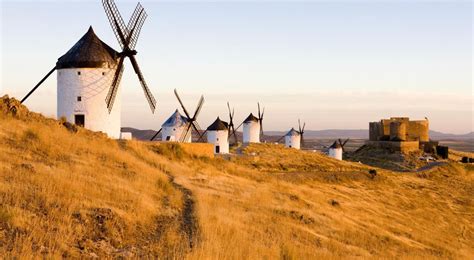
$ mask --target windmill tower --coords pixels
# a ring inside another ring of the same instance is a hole
[[[341,145],[341,144],[336,141],[329,147],[328,153],[329,157],[330,157],[334,158],[338,160],[342,160],[343,153],[343,149]]]
[[[263,117],[265,108],[262,112],[260,109],[260,105],[258,102],[258,117],[255,117],[252,113],[244,120],[243,125],[243,143],[260,143],[261,139],[262,136],[263,138]]]
[[[153,141],[157,137],[160,132],[162,132],[162,141],[173,141],[189,143],[192,142],[192,133],[194,129],[199,136],[199,140],[201,140],[202,136],[200,132],[200,127],[197,121],[197,117],[201,110],[204,103],[204,98],[202,95],[199,101],[193,117],[191,117],[183,103],[175,88],[174,93],[180,104],[186,116],[181,115],[177,109],[170,118],[164,122],[162,126],[149,141]]]
[[[285,138],[285,147],[289,148],[300,149],[301,149],[301,145],[303,144],[304,140],[303,138],[305,126],[305,122],[302,127],[300,120],[298,119],[299,128],[299,132],[293,128],[285,135],[277,141],[277,143],[281,141],[282,138]]]
[[[114,50],[100,40],[95,34],[91,26],[86,34],[64,55],[58,59],[56,64],[57,74],[57,118],[65,117],[67,121],[94,131],[100,131],[105,133],[112,138],[120,138],[121,120],[121,101],[119,97],[117,100],[115,109],[108,111],[105,101],[107,94],[107,89],[112,85],[114,74],[118,64],[119,53]],[[120,96],[119,90],[116,95]]]
[[[99,39],[95,34],[91,26],[86,33],[66,54],[59,58],[54,68],[20,101],[25,102],[52,73],[57,70],[57,118],[65,117],[66,120],[94,131],[100,131],[106,133],[110,138],[120,138],[121,117],[120,91],[119,87],[124,65],[125,57],[129,58],[141,84],[153,113],[157,104],[146,84],[135,57],[136,53],[135,48],[142,27],[147,15],[142,6],[138,4],[127,26],[125,24],[113,0],[103,0],[103,5],[113,30],[122,48],[122,52],[117,52]]]
[[[260,126],[258,118],[256,117],[251,113],[244,121],[243,124],[243,142],[244,144],[253,143],[259,143],[260,141]]]
[[[221,121],[219,117],[206,129],[207,135],[207,142],[213,144],[214,144],[214,153],[217,154],[228,154],[229,152],[229,142],[228,138],[229,134],[229,125],[227,122]]]
[[[176,109],[172,116],[163,123],[160,132],[162,129],[162,141],[180,141],[190,143],[192,136],[189,134],[183,137],[187,128],[188,124],[188,119],[180,114],[178,110]]]
[[[293,128],[285,135],[285,147],[289,148],[300,149],[301,136],[300,133]]]

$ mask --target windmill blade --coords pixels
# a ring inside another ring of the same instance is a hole
[[[344,147],[349,140],[349,138],[347,138],[344,142],[342,146]]]
[[[205,131],[201,134],[200,135],[197,142],[199,142],[203,141],[203,138],[204,136],[207,132],[207,130]]]
[[[234,127],[233,125],[232,127],[232,131],[234,138],[234,143],[237,144],[238,144],[238,139],[235,128]]]
[[[120,59],[116,69],[112,83],[108,93],[106,97],[106,102],[109,113],[112,111],[113,106],[118,90],[121,79],[123,72],[123,64],[125,57],[126,56],[122,56]]]
[[[128,24],[127,27],[129,30],[129,34],[127,38],[128,40],[128,46],[132,51],[135,47],[137,43],[139,34],[140,34],[142,26],[143,26],[144,22],[148,16],[146,12],[139,2],[136,8],[130,19]]]
[[[153,141],[158,135],[162,130],[162,128],[160,128],[156,133],[150,140],[151,141]]]
[[[193,120],[197,120],[196,119],[200,112],[204,103],[204,96],[201,96],[200,100],[199,101],[193,117]]]
[[[343,151],[344,153],[345,151],[344,146],[341,140],[342,139],[338,139],[339,143],[340,144]]]
[[[189,120],[191,119],[190,115],[186,109],[176,89],[174,89],[174,93],[180,104],[185,114]]]
[[[135,56],[131,55],[133,56],[129,56],[129,58],[142,86],[143,90],[148,102],[151,109],[152,113],[154,113],[156,106],[156,101],[154,97],[148,87],[145,81],[142,73],[135,58]]]
[[[230,120],[232,120],[232,115],[229,102],[227,102],[227,104],[229,115]]]
[[[191,129],[191,122],[187,122],[185,126],[186,130],[185,129],[182,133],[181,131],[181,136],[179,138],[178,142],[183,143],[186,138],[189,134],[189,130]],[[191,139],[192,141],[192,136]]]
[[[298,119],[298,123],[299,129],[300,135],[302,131],[300,120],[301,119]]]
[[[112,0],[103,0],[103,5],[110,24],[117,39],[122,49],[124,48],[126,41],[125,42],[126,36],[127,38],[129,34],[128,29],[125,24],[121,15],[114,1]]]
[[[237,130],[243,125],[243,121],[237,128],[234,129]]]
[[[258,101],[257,105],[258,103],[258,117],[260,120],[261,116],[260,105]]]
[[[56,70],[56,65],[52,70],[47,73],[37,84],[20,102],[21,103],[25,102],[31,94],[33,94],[42,83]]]
[[[276,142],[278,143],[284,138],[285,138],[286,135],[283,135],[283,136],[279,138]]]
[[[307,123],[304,123],[302,129],[302,133],[304,133],[305,128],[306,124]]]

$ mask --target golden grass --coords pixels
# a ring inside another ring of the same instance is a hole
[[[328,259],[361,257],[390,258],[474,258],[474,227],[474,174],[473,167],[455,163],[417,173],[399,173],[379,169],[375,178],[368,174],[368,167],[357,163],[335,161],[321,154],[285,149],[280,146],[260,144],[246,147],[241,155],[228,159],[199,156],[191,145],[161,144],[110,140],[101,135],[81,129],[76,133],[69,132],[60,122],[33,115],[16,118],[0,113],[0,237],[0,255],[8,257],[59,257],[64,256],[83,257],[98,256],[149,257],[201,259]],[[183,192],[171,185],[166,174],[174,175],[175,181],[193,192],[197,208],[195,213],[199,222],[199,241],[194,248],[188,249],[180,225],[180,212],[183,208]]]

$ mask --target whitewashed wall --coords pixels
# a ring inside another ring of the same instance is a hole
[[[343,158],[343,152],[342,148],[329,148],[329,157],[330,157],[334,158],[338,160],[342,160]]]
[[[60,69],[57,73],[57,113],[58,119],[64,116],[69,122],[74,123],[74,115],[79,114],[84,114],[85,118],[85,128],[106,133],[110,138],[120,138],[121,122],[121,91],[119,87],[113,108],[110,115],[105,100],[113,79],[115,70],[106,68],[74,68],[70,69]],[[83,99],[80,101],[76,100],[79,95]]]
[[[300,149],[301,138],[300,135],[292,135],[290,136],[285,136],[285,146],[288,148]]]
[[[245,123],[243,125],[243,143],[259,143],[260,141],[260,126],[258,122],[251,121],[253,122]]]
[[[220,131],[208,131],[207,134],[207,139],[208,143],[214,144],[214,153],[216,153],[216,146],[220,146],[220,154],[228,154],[229,152],[228,132],[227,130],[222,130]]]
[[[167,136],[170,136],[170,140],[168,141],[173,141],[177,142],[181,140],[181,137],[184,133],[187,127],[186,126],[183,126],[179,127],[163,127],[162,132],[162,141],[166,141]],[[183,142],[190,143],[192,142],[192,136],[191,131],[193,130],[190,130],[188,135]]]

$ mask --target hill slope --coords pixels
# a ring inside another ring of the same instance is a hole
[[[473,206],[474,178],[472,167],[452,164],[417,173],[396,173],[379,169],[376,177],[371,176],[366,166],[354,163],[335,161],[320,154],[290,150],[274,145],[253,145],[241,150],[242,154],[228,159],[200,156],[181,145],[109,140],[104,136],[29,112],[15,101],[3,98],[0,102],[0,218],[0,256],[66,256],[87,257],[104,256],[127,257],[160,256],[164,258],[217,259],[249,258],[253,259],[270,258],[298,259],[335,258],[354,256],[370,257],[471,258],[474,254]]]

